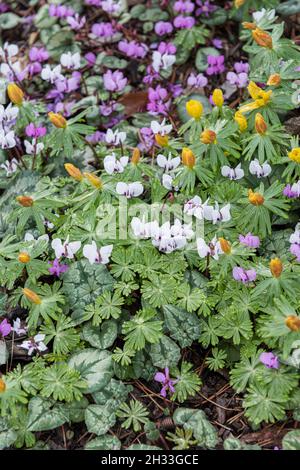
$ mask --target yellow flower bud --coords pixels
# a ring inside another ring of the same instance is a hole
[[[236,8],[240,8],[245,2],[245,0],[235,0],[235,1],[234,3]]]
[[[207,144],[207,145],[211,144],[216,143],[216,134],[214,131],[207,129],[201,133],[200,139],[203,144]]]
[[[77,167],[70,163],[65,163],[64,166],[69,175],[74,179],[78,181],[82,181],[83,177],[82,173],[81,172]]]
[[[169,140],[167,135],[161,136],[163,135],[157,134],[155,134],[155,140],[158,145],[162,147],[164,147],[168,146],[168,144]]]
[[[279,74],[277,73],[270,75],[269,80],[268,78],[267,85],[270,86],[276,86],[280,85],[281,81],[281,78]]]
[[[0,380],[0,393],[4,393],[6,389],[6,385],[3,379],[1,377]]]
[[[264,197],[260,193],[254,192],[250,189],[249,188],[248,195],[248,199],[250,203],[257,206],[262,205],[263,205],[264,201]]]
[[[269,265],[271,273],[272,273],[273,277],[279,278],[281,274],[283,269],[283,265],[280,259],[279,258],[275,258],[271,260]]]
[[[252,31],[252,36],[255,41],[259,46],[269,48],[271,49],[273,46],[272,37],[270,34],[259,28],[256,28],[256,29]]]
[[[23,293],[26,297],[29,300],[33,303],[38,305],[42,303],[41,299],[35,292],[28,288],[24,288],[23,290],[22,288]]]
[[[22,105],[24,96],[24,94],[20,87],[14,83],[9,83],[7,87],[7,93],[9,98],[12,103],[18,105],[18,106]]]
[[[300,148],[298,147],[293,149],[288,153],[288,157],[292,160],[298,163],[300,163]]]
[[[255,23],[247,22],[243,22],[242,24],[245,29],[254,30],[256,29],[256,25]]]
[[[182,155],[181,153],[182,159],[182,161],[183,165],[184,165],[191,169],[195,166],[196,160],[195,156],[191,149],[184,147],[182,150]]]
[[[237,111],[234,116],[234,119],[238,125],[241,132],[244,132],[247,128],[248,126],[246,117],[239,111]]]
[[[255,117],[255,129],[258,134],[263,135],[266,133],[267,129],[267,125],[263,117],[260,113],[257,113]]]
[[[286,326],[292,331],[296,332],[300,331],[300,319],[298,316],[294,315],[290,315],[286,318],[285,322]]]
[[[200,119],[203,113],[203,106],[201,102],[197,100],[192,100],[194,99],[190,100],[186,103],[186,110],[189,116],[195,119]]]
[[[220,89],[216,89],[213,91],[212,98],[212,99],[215,105],[219,107],[222,107],[224,103],[224,99],[222,90]]]
[[[231,253],[231,244],[225,239],[221,237],[220,236],[219,240],[221,248],[224,253],[229,254]]]
[[[18,257],[18,259],[21,263],[25,263],[24,264],[29,262],[31,258],[30,259],[30,255],[26,252],[21,252]]]
[[[135,165],[140,161],[140,152],[139,148],[134,148],[133,151],[131,159],[131,163]]]
[[[101,189],[103,185],[102,186],[102,182],[99,177],[91,173],[89,173],[85,172],[84,175],[93,186],[98,189]]]
[[[55,127],[60,128],[66,128],[67,126],[67,121],[61,114],[57,113],[50,112],[49,111],[48,116],[51,122]]]
[[[34,203],[34,199],[29,196],[18,196],[16,199],[19,203],[21,205],[24,207],[31,207]]]

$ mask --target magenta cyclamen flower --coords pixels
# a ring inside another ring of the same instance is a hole
[[[113,72],[109,70],[103,75],[104,85],[105,89],[109,91],[115,92],[119,92],[123,90],[127,84],[127,78],[124,77],[122,72],[117,70]]]
[[[46,128],[41,126],[39,127],[35,126],[35,124],[33,123],[29,123],[31,124],[27,125],[25,131],[27,136],[30,137],[37,138],[45,136],[46,132],[47,132]]]
[[[197,7],[196,14],[198,15],[202,14],[206,16],[207,17],[217,9],[217,8],[215,5],[211,4],[210,0],[196,0],[196,4],[200,7],[198,9]]]
[[[243,235],[239,235],[239,239],[240,243],[252,248],[258,248],[260,245],[260,241],[259,237],[251,234],[251,232],[250,232],[244,236]]]
[[[158,52],[163,55],[164,54],[168,54],[173,55],[175,54],[177,49],[175,45],[172,43],[170,42],[168,43],[161,41],[158,47]]]
[[[257,275],[255,270],[253,269],[245,270],[244,268],[240,267],[234,267],[232,273],[233,278],[237,281],[239,281],[245,284],[250,282],[255,281]]]
[[[279,361],[278,357],[271,352],[267,353],[268,352],[265,352],[261,354],[259,358],[263,365],[264,364],[267,368],[278,369],[279,367]]]
[[[146,56],[148,49],[146,45],[141,43],[137,43],[136,41],[127,41],[123,40],[118,43],[118,49],[129,57],[136,58],[143,58]]]
[[[49,7],[49,15],[53,17],[63,18],[67,18],[69,16],[73,16],[75,12],[74,11],[71,7],[68,7],[64,5],[60,5],[50,4]]]
[[[160,392],[161,396],[166,397],[167,391],[169,391],[172,395],[175,391],[174,385],[178,382],[178,380],[172,379],[170,378],[169,373],[169,369],[167,366],[164,373],[160,372],[156,373],[154,377],[154,380],[161,383],[163,385],[161,390]]]
[[[223,44],[221,39],[215,38],[213,40],[212,38],[212,43],[214,47],[218,49],[222,49],[223,48]]]
[[[158,36],[162,36],[166,34],[170,34],[173,30],[173,27],[171,23],[169,22],[160,21],[155,24],[155,32]]]
[[[4,319],[0,324],[0,335],[1,337],[5,337],[5,336],[9,335],[12,329],[11,325],[8,323],[7,319]]]
[[[224,61],[225,59],[223,55],[218,56],[208,55],[207,58],[208,67],[206,70],[206,74],[210,76],[219,74],[225,71]]]
[[[68,265],[64,264],[60,264],[58,259],[57,258],[53,260],[55,261],[49,261],[49,264],[53,264],[51,265],[53,266],[49,267],[49,271],[52,275],[56,275],[58,277],[62,274],[66,272],[68,269]]]
[[[189,16],[182,16],[180,15],[175,18],[173,23],[176,28],[181,29],[188,29],[192,28],[195,24],[195,20],[193,17]]]
[[[89,52],[85,54],[84,57],[87,61],[89,66],[91,67],[95,65],[96,61],[96,55],[94,53],[90,52]]]

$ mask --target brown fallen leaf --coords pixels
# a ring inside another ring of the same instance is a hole
[[[124,113],[128,118],[136,113],[145,111],[148,100],[148,93],[145,91],[139,91],[135,92],[131,92],[124,95],[117,101],[125,107]]]

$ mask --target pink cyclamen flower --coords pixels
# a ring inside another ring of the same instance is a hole
[[[259,355],[261,356],[259,358],[263,365],[264,364],[267,368],[278,369],[279,367],[279,361],[278,357],[271,352],[265,352]]]
[[[244,268],[240,267],[234,267],[232,273],[233,278],[237,281],[239,281],[245,284],[250,282],[255,281],[257,275],[255,270],[253,269],[245,270]]]
[[[207,58],[208,67],[206,70],[206,74],[210,76],[212,75],[216,75],[224,72],[225,70],[224,62],[225,58],[223,55],[217,56],[212,55],[208,55]]]
[[[173,27],[171,23],[170,22],[158,21],[155,25],[155,32],[158,36],[162,36],[168,34],[169,34],[173,31]]]
[[[175,394],[175,390],[174,386],[178,381],[179,380],[171,379],[169,373],[169,369],[170,368],[166,367],[164,373],[160,372],[156,373],[154,377],[154,380],[162,384],[162,388],[160,392],[161,396],[166,397],[168,390],[171,394]]]
[[[106,90],[114,92],[119,92],[123,90],[127,84],[127,78],[123,76],[122,72],[117,70],[113,72],[109,69],[103,76],[104,86]]]
[[[85,25],[86,21],[86,20],[85,16],[84,16],[80,18],[78,13],[77,13],[73,16],[75,17],[69,16],[68,16],[66,20],[70,27],[72,29],[76,31],[80,30]]]
[[[94,53],[90,52],[89,52],[85,54],[84,57],[87,61],[89,66],[91,67],[95,65],[96,61],[96,55]]]
[[[143,58],[147,55],[148,48],[145,44],[141,43],[137,43],[136,41],[129,41],[123,40],[118,43],[118,48],[120,52],[122,52],[131,58]]]
[[[299,195],[296,189],[295,185],[293,185],[287,184],[283,190],[283,195],[291,199],[299,197]]]
[[[196,0],[196,4],[200,7],[196,9],[196,14],[199,15],[203,14],[204,15],[207,17],[217,9],[218,8],[214,5],[210,3],[210,0]]]
[[[107,22],[103,22],[101,23],[96,23],[93,25],[91,30],[92,34],[93,34],[98,37],[105,38],[112,37],[115,33],[115,31],[111,23]]]
[[[32,47],[29,52],[29,58],[31,62],[43,62],[49,59],[49,54],[45,48],[43,47],[40,48],[36,47]]]
[[[175,28],[182,29],[188,29],[192,28],[195,24],[195,20],[193,17],[189,16],[182,16],[180,15],[175,18],[173,23],[175,27]]]
[[[68,265],[59,263],[59,259],[55,258],[54,261],[50,261],[47,263],[51,264],[51,267],[48,268],[50,273],[53,275],[55,275],[58,277],[62,274],[66,272],[68,269],[69,268]]]
[[[9,335],[12,329],[10,323],[8,323],[7,319],[4,319],[0,324],[0,336],[4,338],[5,336]]]
[[[161,41],[158,47],[158,52],[163,55],[164,54],[168,54],[172,55],[176,54],[176,50],[177,50],[176,46],[172,43],[170,42],[168,43]]]
[[[75,12],[73,9],[73,8],[65,6],[66,5],[60,5],[50,4],[49,7],[49,16],[61,18],[67,18],[68,16],[72,16],[76,13]]]
[[[40,126],[40,127],[34,125],[36,124],[33,123],[31,123],[27,125],[25,131],[26,135],[29,137],[37,138],[45,136],[46,132],[47,132],[46,127],[44,127]]]
[[[240,243],[252,248],[258,248],[260,245],[260,241],[259,237],[251,234],[251,231],[244,236],[243,235],[239,235],[239,239]]]
[[[176,1],[173,7],[174,11],[178,13],[192,13],[194,9],[195,5],[190,1],[189,0],[183,1],[184,0],[180,0]]]
[[[202,74],[195,75],[194,73],[191,73],[188,78],[187,81],[187,85],[196,88],[201,88],[207,86],[208,82],[208,79]]]
[[[212,41],[213,46],[217,49],[221,49],[223,48],[223,44],[221,39],[216,38],[215,37]]]

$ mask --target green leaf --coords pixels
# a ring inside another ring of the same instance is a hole
[[[165,325],[167,329],[170,333],[170,336],[183,348],[191,345],[194,340],[198,340],[200,336],[200,322],[198,318],[194,313],[190,313],[180,308],[173,305],[164,305],[163,310],[165,321]]]
[[[88,442],[85,446],[85,450],[120,450],[121,448],[121,443],[119,439],[115,436],[105,435],[96,438]]]
[[[93,347],[101,349],[106,349],[113,345],[114,342],[117,337],[118,330],[116,321],[112,320],[107,320],[102,323],[101,326],[93,326],[90,322],[85,324],[83,328],[82,333],[83,339],[89,343]]]
[[[95,434],[99,436],[106,434],[109,429],[114,426],[116,420],[116,416],[111,401],[109,401],[104,405],[89,405],[85,412],[85,421],[88,431]]]
[[[214,427],[207,419],[205,413],[201,410],[196,411],[192,409],[186,408],[177,408],[173,416],[174,424],[183,426],[187,430],[192,430],[195,438],[199,446],[205,448],[211,449],[215,447],[218,440],[216,431]]]
[[[9,12],[5,13],[1,13],[0,16],[0,29],[4,29],[3,30],[15,28],[20,22],[21,21],[21,17],[13,13]]]
[[[28,431],[45,431],[57,428],[69,420],[68,415],[64,412],[63,407],[53,404],[52,400],[45,399],[38,397],[33,397],[30,401],[28,407],[29,416],[28,417]]]
[[[300,450],[300,430],[295,430],[288,432],[284,437],[282,441],[282,446],[283,450]]]
[[[170,337],[163,335],[158,343],[151,345],[149,353],[152,361],[153,365],[158,368],[163,369],[166,367],[175,367],[178,363],[180,359],[181,355],[180,349],[174,341]]]
[[[69,361],[69,366],[80,372],[81,377],[87,381],[88,386],[87,393],[92,393],[102,389],[108,384],[113,374],[112,365],[111,353],[107,351],[103,351],[96,349],[86,349],[74,354]]]
[[[12,429],[10,429],[8,423],[6,419],[0,417],[0,450],[2,450],[11,446],[15,441],[17,437],[17,433]]]

